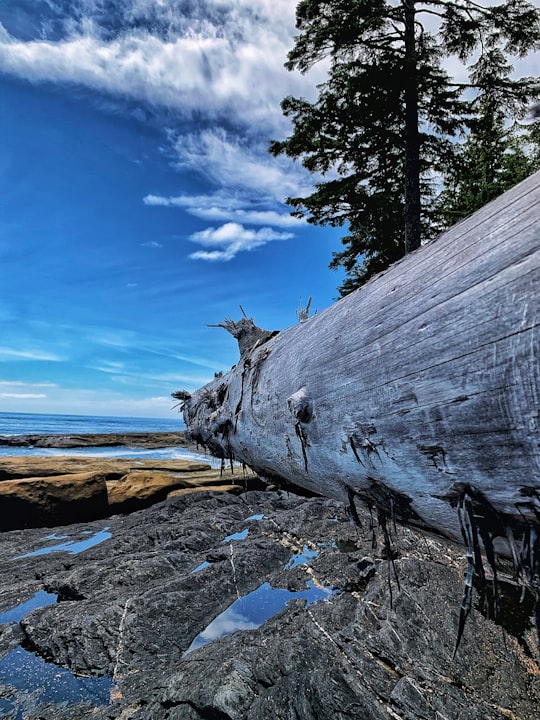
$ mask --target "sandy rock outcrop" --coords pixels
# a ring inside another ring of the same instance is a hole
[[[188,489],[193,489],[197,487],[196,481],[191,481],[191,476],[195,473],[200,473],[204,471],[210,471],[210,466],[200,463],[187,463],[183,469],[174,473],[161,470],[133,470],[127,473],[120,479],[109,484],[109,504],[112,512],[129,512],[146,507],[154,503],[165,499],[170,492],[179,488]]]
[[[47,526],[92,520],[118,513],[130,513],[166,499],[170,495],[197,492],[206,489],[237,494],[249,489],[260,489],[266,486],[254,476],[248,476],[238,468],[217,470],[206,463],[187,460],[129,459],[65,456],[51,456],[43,457],[17,456],[1,458],[0,463],[0,530]]]
[[[188,460],[172,460],[94,457],[90,456],[59,455],[57,456],[14,456],[0,457],[0,480],[5,480],[31,477],[36,476],[44,477],[72,473],[93,471],[107,473],[110,479],[119,479],[126,474],[134,470],[177,472],[203,472],[211,469],[211,465],[203,462],[195,462]]]
[[[207,484],[209,485],[191,486],[181,489],[177,489],[170,492],[167,496],[169,498],[177,497],[186,494],[205,491],[212,492],[222,492],[235,494],[239,494],[243,492],[245,488],[241,485],[235,484]]]
[[[82,522],[106,516],[109,511],[106,481],[108,474],[101,472],[86,472],[50,477],[34,477],[0,482],[0,530],[46,526],[53,526],[76,521]]]

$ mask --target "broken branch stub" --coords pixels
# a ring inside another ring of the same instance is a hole
[[[222,323],[215,325],[209,325],[209,327],[220,327],[228,331],[238,342],[241,357],[251,350],[255,345],[264,343],[268,339],[277,333],[264,330],[256,326],[252,318],[243,317],[238,322],[228,318]]]

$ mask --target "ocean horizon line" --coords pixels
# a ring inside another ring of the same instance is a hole
[[[29,435],[41,434],[45,435],[62,434],[110,434],[165,432],[179,432],[185,430],[185,426],[182,416],[178,414],[169,418],[110,415],[98,415],[43,413],[0,412],[0,436]]]

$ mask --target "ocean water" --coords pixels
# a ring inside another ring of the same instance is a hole
[[[146,432],[179,432],[185,429],[182,417],[178,412],[177,417],[165,418],[111,417],[19,413],[0,413],[0,436],[6,436],[32,434],[80,434]],[[43,456],[66,455],[148,459],[181,459],[203,461],[215,467],[219,467],[219,461],[202,452],[198,453],[182,447],[170,447],[153,449],[133,448],[127,446],[71,448],[67,449],[7,446],[0,443],[0,457],[26,455]]]
[[[117,433],[128,432],[172,432],[186,429],[180,412],[175,416],[171,414],[171,418],[108,417],[46,414],[14,413],[8,413],[0,412],[0,435],[45,434]]]

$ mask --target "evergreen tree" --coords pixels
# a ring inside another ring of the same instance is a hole
[[[465,217],[527,177],[538,168],[538,132],[531,126],[525,127],[519,122],[508,123],[508,118],[519,116],[528,98],[540,90],[534,78],[526,78],[512,82],[509,77],[513,69],[499,50],[495,49],[485,53],[471,69],[471,77],[480,91],[471,103],[474,112],[468,122],[468,133],[464,144],[457,149],[455,163],[448,170],[445,177],[445,187],[438,200],[443,226],[448,226]],[[510,91],[506,91],[505,86],[509,86]]]
[[[314,102],[288,96],[282,103],[283,113],[292,120],[293,132],[286,140],[271,143],[270,152],[300,159],[307,169],[322,176],[311,196],[288,199],[294,214],[316,224],[347,225],[349,233],[342,239],[345,249],[334,255],[331,267],[344,266],[349,277],[340,291],[344,294],[367,280],[371,275],[420,245],[422,238],[429,235],[439,208],[435,201],[440,178],[452,166],[457,133],[465,128],[472,107],[462,93],[476,82],[455,84],[444,68],[445,59],[453,55],[464,63],[480,48],[480,57],[476,64],[489,61],[495,51],[523,55],[540,42],[539,12],[524,0],[509,0],[500,6],[485,7],[470,0],[437,0],[429,2],[406,0],[301,0],[297,7],[298,36],[288,58],[287,69],[305,72],[324,58],[329,63],[328,79],[318,87],[318,99]],[[506,75],[499,89],[514,94],[513,84]]]

